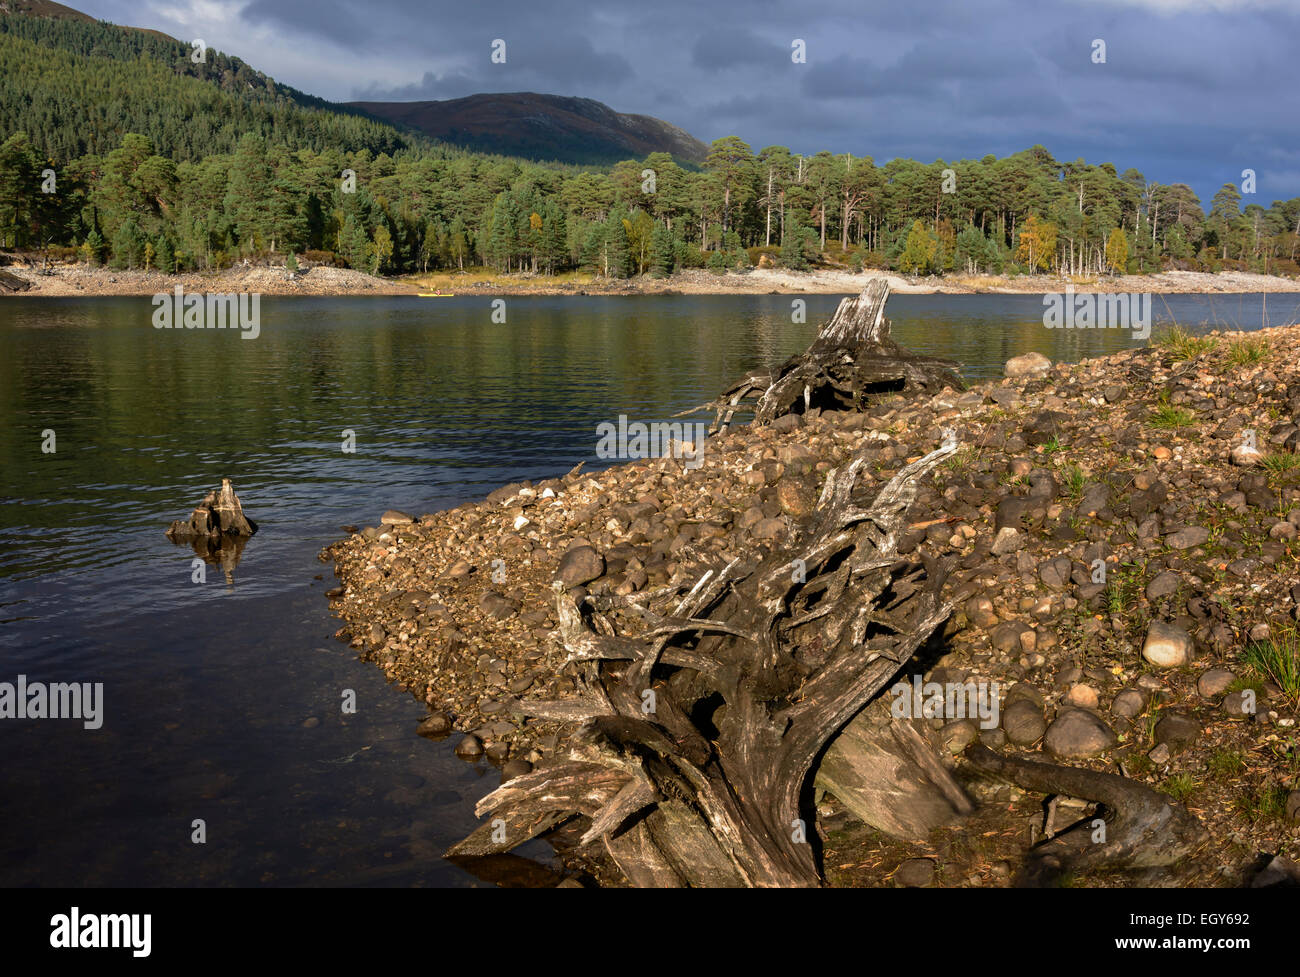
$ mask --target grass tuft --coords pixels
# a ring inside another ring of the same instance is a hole
[[[1217,347],[1217,339],[1209,337],[1196,337],[1180,326],[1174,326],[1161,332],[1155,339],[1156,345],[1169,351],[1179,360],[1190,360]]]
[[[1293,704],[1300,704],[1300,645],[1296,633],[1292,632],[1280,634],[1266,641],[1251,643],[1243,654],[1243,663],[1255,674],[1276,684]]]
[[[1182,773],[1172,775],[1165,780],[1161,786],[1162,791],[1166,793],[1177,801],[1184,802],[1192,795],[1198,786],[1192,774]]]
[[[1153,413],[1150,422],[1152,427],[1167,429],[1179,429],[1193,426],[1195,419],[1193,412],[1187,409],[1176,407],[1166,404],[1160,404]]]
[[[1258,364],[1266,359],[1270,350],[1267,340],[1262,338],[1254,339],[1247,338],[1229,343],[1228,363],[1233,366],[1248,366]]]
[[[1279,475],[1300,467],[1300,454],[1285,451],[1271,453],[1265,456],[1259,463],[1272,474]]]

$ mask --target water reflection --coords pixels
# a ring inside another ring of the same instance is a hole
[[[173,544],[180,547],[189,547],[192,551],[204,564],[220,567],[227,585],[234,585],[234,571],[238,564],[249,538],[226,535],[219,536],[192,536],[188,538],[167,537]]]

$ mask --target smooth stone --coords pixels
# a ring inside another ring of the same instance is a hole
[[[1004,373],[1006,377],[1013,378],[1040,375],[1049,372],[1052,366],[1051,360],[1039,352],[1032,352],[1009,358],[1004,365]]]
[[[1125,719],[1133,719],[1140,715],[1145,708],[1145,698],[1140,691],[1133,689],[1124,689],[1116,695],[1111,705],[1111,711],[1115,716]]]
[[[930,884],[935,874],[935,861],[928,858],[913,858],[905,861],[899,866],[894,875],[894,881],[899,885],[906,887],[924,887]]]
[[[1176,592],[1181,584],[1181,577],[1175,572],[1166,570],[1160,573],[1149,582],[1145,592],[1148,600],[1154,602],[1163,597],[1171,595]]]
[[[1142,658],[1158,668],[1178,668],[1186,663],[1192,650],[1192,640],[1187,631],[1179,627],[1160,621],[1151,621],[1142,651]]]
[[[560,562],[556,577],[567,588],[573,588],[597,579],[605,572],[605,559],[590,546],[578,546],[565,553]]]
[[[1099,697],[1097,691],[1089,685],[1082,684],[1072,686],[1066,696],[1066,701],[1072,706],[1089,709],[1096,709],[1099,703]]]
[[[1117,739],[1112,730],[1096,715],[1084,709],[1072,708],[1062,712],[1047,730],[1044,736],[1044,750],[1055,756],[1065,758],[1082,758],[1100,754],[1114,745]]]
[[[1027,746],[1037,742],[1043,735],[1047,727],[1041,708],[1026,699],[1020,699],[1011,703],[1002,713],[1002,727],[1009,741],[1014,745]]]
[[[1206,699],[1214,699],[1227,692],[1229,687],[1236,678],[1235,674],[1227,669],[1217,668],[1212,668],[1203,673],[1197,680],[1197,689],[1199,694]]]
[[[477,758],[483,754],[483,745],[476,735],[467,735],[457,744],[454,751],[456,755],[465,758]]]
[[[436,712],[431,714],[422,721],[417,728],[417,733],[422,736],[431,737],[442,737],[451,731],[452,725],[450,718],[441,712]]]

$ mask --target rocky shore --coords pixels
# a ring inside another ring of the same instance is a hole
[[[840,294],[859,291],[873,279],[885,279],[894,293],[931,294],[1062,294],[1067,288],[1100,293],[1300,293],[1300,279],[1231,271],[1217,273],[1182,271],[1112,277],[1069,278],[1052,275],[957,275],[906,277],[878,270],[822,269],[801,272],[775,268],[756,268],[719,274],[704,270],[683,270],[660,280],[647,275],[629,279],[602,279],[591,276],[498,275],[476,270],[415,275],[399,279],[384,278],[349,269],[318,265],[291,275],[281,266],[237,266],[220,272],[169,274],[152,271],[95,268],[84,264],[54,265],[45,273],[36,266],[17,264],[4,269],[23,285],[0,283],[0,295],[41,296],[149,295],[171,291],[177,284],[189,291],[254,292],[271,295],[413,295],[419,292],[444,292],[459,296],[474,295],[807,294]]]
[[[54,265],[44,274],[36,267],[17,265],[5,269],[30,286],[15,292],[0,288],[0,296],[11,294],[22,297],[143,296],[170,292],[178,285],[188,292],[253,293],[272,295],[392,295],[415,294],[414,286],[348,269],[317,265],[290,275],[283,267],[239,266],[219,272],[170,274],[139,270],[116,270],[77,265]]]
[[[1171,271],[1145,275],[1067,277],[1055,275],[948,275],[909,277],[872,269],[857,273],[848,268],[822,268],[804,271],[760,267],[720,274],[700,269],[681,270],[662,280],[646,275],[628,279],[602,279],[587,275],[546,276],[522,273],[506,275],[487,274],[482,271],[444,272],[407,277],[423,291],[445,291],[458,295],[503,295],[778,294],[841,294],[858,292],[874,279],[885,279],[894,293],[929,294],[1037,294],[1064,293],[1068,287],[1077,292],[1174,294],[1179,293],[1300,293],[1300,279],[1235,271],[1213,272]]]
[[[1209,840],[1195,857],[1139,881],[1159,885],[1247,885],[1273,855],[1285,876],[1300,851],[1300,666],[1296,633],[1300,580],[1300,328],[1195,338],[1174,334],[1148,347],[1072,365],[1021,357],[1003,381],[920,399],[886,396],[866,413],[807,413],[709,438],[699,467],[666,457],[500,488],[481,502],[418,517],[396,511],[322,552],[341,582],[328,596],[345,623],[338,635],[431,708],[421,732],[453,736],[462,757],[486,756],[512,778],[564,746],[565,724],[522,718],[520,700],[572,696],[575,672],[557,641],[553,581],[599,599],[693,578],[742,552],[773,547],[814,510],[826,474],[867,443],[873,460],[861,482],[869,494],[952,432],[962,446],[921,488],[900,551],[954,559],[944,595],[957,609],[945,628],[943,656],[924,664],[927,681],[982,684],[1001,690],[997,726],[983,729],[973,719],[930,719],[950,766],[961,776],[961,751],[977,739],[997,751],[1122,774],[1175,796],[1205,825]],[[1072,798],[1046,798],[971,778],[965,787],[980,805],[970,818],[919,843],[898,842],[855,820],[830,792],[819,799],[818,812],[827,878],[834,885],[1005,885],[1030,843],[1093,812]],[[1079,885],[1133,884],[1133,880],[1087,877]]]

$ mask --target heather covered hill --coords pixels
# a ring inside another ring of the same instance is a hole
[[[630,158],[640,159],[653,152],[671,153],[679,162],[700,163],[707,157],[709,147],[678,127],[650,116],[622,114],[593,99],[524,92],[500,94],[478,94],[459,99],[409,102],[354,102],[350,105],[382,119],[417,130],[437,140],[482,152],[539,160],[588,165],[612,164]]]

